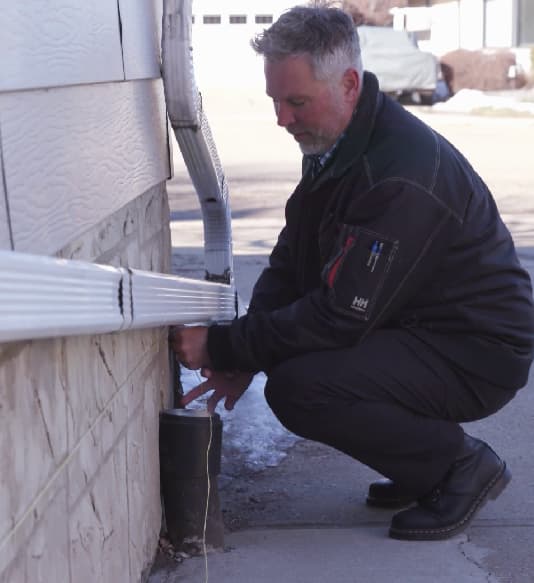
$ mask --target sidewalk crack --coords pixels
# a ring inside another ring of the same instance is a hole
[[[480,560],[468,553],[467,545],[471,545],[471,550],[476,549],[480,551],[483,550],[478,547],[472,543],[470,536],[466,534],[465,539],[460,541],[458,545],[459,550],[462,555],[468,562],[472,564],[478,569],[484,573],[487,583],[496,583],[496,580],[492,572],[487,570]]]

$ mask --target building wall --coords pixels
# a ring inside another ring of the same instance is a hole
[[[462,48],[470,50],[477,50],[484,46],[484,4],[483,0],[468,1],[462,0],[459,11],[459,44]]]
[[[427,7],[418,7],[400,8],[395,10],[394,24],[395,28],[405,28],[410,31],[421,31],[423,26],[430,31],[427,39],[419,43],[420,48],[433,53],[439,56],[459,48],[471,50],[478,50],[486,47],[492,49],[510,47],[514,46],[515,27],[514,22],[517,17],[516,0],[432,0]]]
[[[0,248],[166,272],[170,267],[169,212],[165,184],[169,171],[165,109],[159,69],[159,29],[161,2],[92,0],[29,0],[23,3],[8,3],[0,12],[0,147]],[[166,328],[99,335],[0,344],[0,583],[133,582],[142,580],[155,553],[161,521],[158,454],[158,412],[169,403],[169,377]]]
[[[534,49],[534,5],[531,0],[516,0],[517,4],[516,10],[517,16],[517,28],[516,32],[517,38],[517,44],[521,46],[527,46]]]
[[[299,3],[289,0],[227,0],[223,3],[219,0],[193,0],[193,11],[194,22],[192,30],[193,55],[196,77],[200,89],[217,87],[248,87],[255,86],[264,87],[263,60],[256,55],[250,45],[250,40],[277,19],[281,13]],[[245,17],[246,22],[231,22],[230,18],[236,16]],[[213,17],[220,18],[220,23],[216,21]]]
[[[508,48],[514,46],[514,0],[485,0],[484,46],[491,48]]]

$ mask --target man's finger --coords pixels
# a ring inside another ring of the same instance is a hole
[[[203,367],[200,371],[201,376],[209,379],[212,375],[212,371],[211,369],[207,367]]]
[[[215,390],[214,392],[209,398],[207,402],[207,408],[209,413],[213,414],[215,411],[216,407],[220,400],[224,397],[224,393],[220,391]]]
[[[236,402],[237,401],[237,397],[227,397],[224,405],[225,409],[229,411],[233,410]]]
[[[207,392],[212,389],[211,385],[209,381],[205,381],[192,389],[186,394],[181,397],[180,402],[183,407],[187,406],[191,402]]]

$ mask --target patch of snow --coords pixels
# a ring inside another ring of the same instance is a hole
[[[260,470],[266,467],[276,466],[285,456],[288,449],[296,442],[298,438],[286,430],[276,418],[266,403],[263,393],[266,380],[264,373],[258,373],[253,379],[250,386],[236,404],[232,411],[225,410],[222,401],[218,404],[217,411],[223,423],[222,463],[223,467],[241,465],[249,469]],[[191,371],[184,368],[181,373],[181,382],[185,393],[204,380],[198,371]],[[205,409],[208,394],[188,405],[192,409]]]
[[[463,113],[471,113],[477,110],[485,109],[513,111],[519,113],[534,115],[534,103],[521,101],[509,96],[503,96],[489,95],[479,90],[463,89],[446,101],[434,104],[432,109],[440,112]]]

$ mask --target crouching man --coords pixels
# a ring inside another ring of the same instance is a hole
[[[252,41],[254,49],[264,57],[267,95],[272,99],[278,124],[291,133],[303,152],[303,177],[286,204],[286,222],[266,268],[255,285],[249,311],[229,325],[179,329],[173,344],[181,362],[189,368],[203,368],[208,379],[184,397],[184,404],[213,389],[208,405],[212,410],[222,398],[231,409],[257,371],[267,372],[266,401],[283,425],[301,437],[325,443],[380,472],[385,479],[370,485],[367,502],[378,507],[407,507],[392,518],[390,536],[416,540],[448,538],[464,529],[487,498],[496,498],[512,477],[504,461],[484,442],[465,434],[459,423],[487,417],[502,408],[526,382],[533,355],[534,317],[530,279],[518,262],[512,239],[485,184],[466,160],[449,142],[379,91],[376,77],[363,71],[357,33],[349,16],[336,8],[295,7]]]

